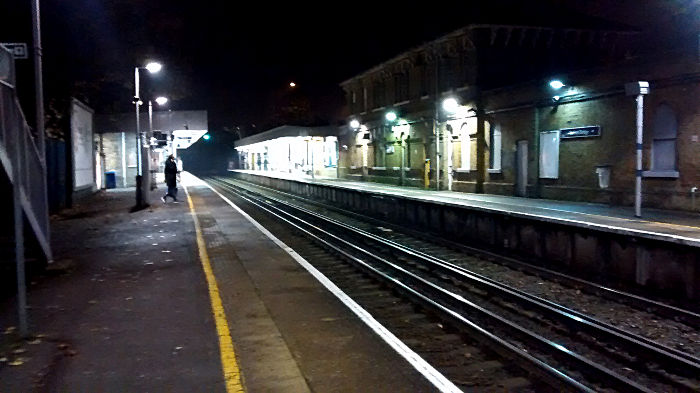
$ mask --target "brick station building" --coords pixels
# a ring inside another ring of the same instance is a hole
[[[697,211],[694,199],[700,187],[700,65],[697,49],[680,46],[659,56],[640,52],[638,35],[628,29],[605,26],[576,26],[471,25],[401,54],[342,83],[350,114],[348,123],[357,119],[356,128],[344,127],[339,134],[339,176],[348,178],[434,188],[445,190],[632,205],[636,172],[636,100],[625,93],[625,83],[648,80],[651,89],[644,102],[643,206]],[[555,90],[548,82],[558,80],[564,85]],[[454,99],[449,110],[442,107],[446,98]],[[389,121],[384,114],[394,112],[397,120]]]

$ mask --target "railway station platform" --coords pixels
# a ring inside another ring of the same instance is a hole
[[[378,194],[397,195],[408,198],[422,199],[439,203],[454,203],[468,207],[498,211],[506,213],[528,215],[550,221],[597,227],[614,231],[645,234],[667,240],[677,239],[681,242],[686,241],[692,243],[697,242],[700,247],[700,212],[696,213],[643,208],[641,218],[634,217],[634,207],[609,206],[603,204],[504,196],[500,195],[428,190],[412,187],[404,187],[379,183],[320,177],[313,179],[309,176],[295,176],[282,173],[241,170],[230,170],[232,172],[312,183],[345,188]]]
[[[434,392],[442,382],[430,367],[413,360],[411,352],[401,352],[391,338],[350,302],[313,274],[294,253],[195,177],[183,172],[179,203],[162,203],[163,186],[152,193],[150,208],[129,213],[134,201],[134,188],[99,192],[52,219],[52,240],[55,259],[44,273],[31,279],[28,292],[30,337],[22,340],[17,334],[16,299],[0,299],[0,391],[86,391],[119,392],[131,391],[284,392],[334,391],[351,392]],[[452,391],[448,383],[441,391]]]
[[[233,177],[306,197],[330,202],[335,205],[380,218],[398,225],[429,231],[464,244],[475,244],[529,259],[547,268],[576,272],[587,279],[623,285],[627,289],[636,288],[644,291],[668,293],[672,296],[700,299],[700,213],[682,212],[643,208],[641,218],[636,218],[632,207],[615,207],[598,204],[432,190],[342,179],[288,175],[283,173],[242,170],[233,170],[228,172]]]

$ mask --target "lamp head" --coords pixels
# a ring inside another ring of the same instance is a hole
[[[159,72],[162,68],[162,66],[160,63],[156,62],[150,62],[144,67],[151,73],[155,73]]]
[[[561,88],[565,86],[565,85],[562,81],[558,80],[553,80],[549,82],[550,87],[555,90],[561,89]]]
[[[442,103],[442,106],[445,111],[452,114],[456,113],[459,106],[458,102],[455,98],[451,97],[447,97],[449,98],[444,99]]]
[[[168,98],[161,96],[160,96],[155,99],[155,100],[157,104],[162,106],[168,102]]]

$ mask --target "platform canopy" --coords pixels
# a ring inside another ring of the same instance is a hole
[[[338,132],[338,128],[334,126],[310,127],[293,126],[289,125],[285,125],[262,132],[258,134],[243,138],[235,142],[235,147],[238,148],[263,142],[285,137],[320,137],[337,136]]]

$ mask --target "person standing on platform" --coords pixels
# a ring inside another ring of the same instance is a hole
[[[169,155],[166,161],[164,170],[165,180],[168,190],[167,192],[161,199],[165,204],[169,195],[172,198],[174,202],[178,202],[177,197],[177,177],[179,173],[178,169],[177,164],[173,155]]]

